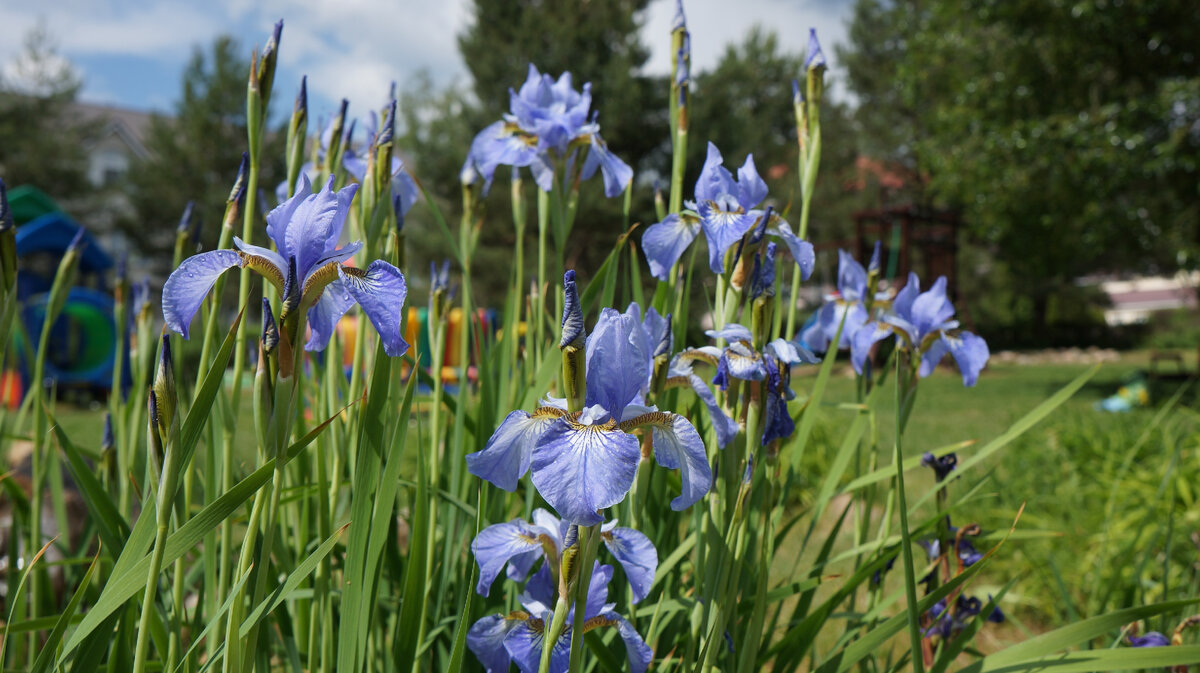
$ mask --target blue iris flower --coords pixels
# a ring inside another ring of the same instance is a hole
[[[668,372],[668,385],[689,385],[706,405],[716,432],[719,447],[723,449],[739,430],[739,424],[722,410],[708,386],[693,370],[694,362],[703,362],[714,366],[716,370],[712,383],[723,390],[727,389],[731,378],[748,381],[766,381],[766,409],[764,434],[760,442],[764,445],[775,439],[790,436],[795,426],[786,408],[786,402],[794,398],[794,392],[789,388],[791,365],[816,363],[820,360],[809,351],[796,343],[780,338],[768,343],[760,354],[752,345],[753,338],[749,329],[740,324],[730,323],[720,330],[707,330],[706,335],[713,339],[725,340],[728,344],[723,348],[712,346],[685,349],[675,356]]]
[[[234,242],[238,250],[220,249],[189,257],[170,275],[161,292],[165,326],[187,338],[189,324],[218,277],[233,266],[252,269],[274,284],[284,297],[296,296],[299,309],[306,310],[310,335],[305,347],[308,351],[324,350],[340,317],[357,302],[382,338],[387,355],[401,356],[409,347],[402,337],[400,318],[407,290],[403,273],[386,261],[375,260],[364,270],[343,265],[363,247],[359,241],[338,248],[338,242],[358,186],[353,184],[335,192],[332,177],[321,191],[314,194],[306,176],[302,178],[295,195],[267,214],[267,234],[276,245],[276,250],[248,244],[235,237]]]
[[[759,223],[765,215],[765,210],[754,209],[767,198],[767,185],[758,174],[752,155],[748,155],[736,178],[723,166],[723,158],[717,147],[710,141],[705,163],[694,189],[695,201],[685,204],[688,209],[681,213],[673,213],[647,229],[641,241],[652,273],[658,280],[667,280],[672,267],[702,229],[708,243],[710,269],[715,273],[723,273],[726,251]],[[807,279],[815,263],[813,246],[796,235],[785,220],[775,214],[766,222],[765,233],[780,238],[800,265],[803,279]]]
[[[415,180],[409,173],[402,160],[393,152],[390,167],[392,204],[397,220],[398,228],[402,228],[405,216],[420,197],[420,192]],[[349,174],[361,183],[364,181],[368,165],[368,157],[365,152],[361,153],[348,146],[343,159],[343,164]],[[372,110],[363,125],[369,147],[375,147],[379,140],[379,127],[377,114]],[[389,115],[395,115],[395,102],[393,99],[389,111]],[[385,117],[384,128],[390,127],[389,121]]]
[[[1142,636],[1128,636],[1128,641],[1132,647],[1163,647],[1171,644],[1169,639],[1161,633],[1156,631],[1151,631]]]
[[[964,629],[971,619],[980,614],[983,607],[982,601],[975,597],[968,597],[961,594],[955,599],[955,608],[953,612],[946,609],[946,600],[937,601],[926,614],[933,622],[922,631],[927,638],[936,636],[946,640]],[[1002,622],[1004,618],[997,608],[986,617],[989,621]]]
[[[538,492],[567,522],[591,526],[604,520],[599,511],[621,502],[632,487],[641,456],[640,442],[633,431],[649,427],[655,460],[665,468],[681,470],[682,494],[671,501],[671,507],[678,511],[688,508],[707,492],[713,479],[703,440],[685,417],[643,405],[650,381],[657,342],[651,339],[657,321],[643,322],[639,305],[632,303],[624,313],[605,307],[592,333],[587,336],[585,350],[586,392],[582,411],[570,413],[561,400],[548,399],[531,414],[520,409],[509,414],[488,441],[483,450],[466,456],[469,472],[505,490],[514,491],[518,480],[528,471]]]
[[[853,337],[861,327],[870,321],[871,317],[866,307],[868,291],[868,271],[847,252],[839,249],[839,259],[837,285],[837,295],[826,296],[826,301],[818,311],[816,319],[801,335],[802,340],[817,352],[827,351],[841,326],[842,331],[837,344],[838,350],[851,348]],[[878,303],[886,302],[887,293],[878,293],[874,299]],[[872,266],[878,268],[878,243],[872,259]]]
[[[467,644],[489,673],[506,673],[514,661],[522,673],[538,672],[547,627],[551,620],[556,591],[548,566],[544,566],[531,577],[519,599],[524,610],[484,617],[472,625],[467,635]],[[624,643],[631,672],[644,673],[653,659],[653,652],[629,622],[614,611],[615,604],[608,602],[608,585],[612,579],[613,567],[596,562],[593,566],[584,613],[584,633],[600,628],[616,627]],[[573,606],[566,619],[566,627],[552,647],[549,670],[553,673],[567,673],[575,610]]]
[[[918,275],[910,273],[908,282],[895,298],[890,309],[884,312],[881,318],[866,324],[853,335],[851,346],[851,359],[856,371],[861,373],[867,356],[874,344],[893,335],[897,336],[898,346],[908,350],[920,359],[919,376],[927,377],[948,352],[953,356],[960,369],[964,385],[969,387],[975,384],[990,355],[985,340],[969,331],[960,330],[958,321],[952,319],[955,311],[946,294],[946,278],[941,276],[928,291],[921,293]]]
[[[632,180],[633,170],[609,150],[599,133],[600,128],[591,110],[591,83],[585,84],[581,93],[573,88],[571,75],[568,71],[555,80],[531,64],[526,81],[518,91],[510,91],[510,113],[481,131],[474,139],[460,175],[463,182],[469,184],[482,177],[485,193],[490,187],[496,168],[501,165],[530,168],[536,182],[543,191],[550,191],[553,184],[555,161],[565,158],[571,163],[578,148],[589,147],[580,175],[581,180],[590,179],[599,169],[603,175],[606,197],[618,196]]]
[[[479,594],[487,596],[494,581],[507,565],[507,577],[514,581],[523,581],[538,559],[544,559],[552,570],[556,569],[566,546],[565,542],[570,523],[559,519],[543,509],[534,509],[533,523],[517,518],[505,523],[492,525],[480,532],[470,546],[481,571],[476,589]],[[602,524],[601,535],[607,549],[621,565],[633,591],[634,602],[644,599],[652,586],[658,563],[657,552],[650,540],[642,533],[631,528],[617,526],[617,520]]]

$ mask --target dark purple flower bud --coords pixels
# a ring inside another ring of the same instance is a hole
[[[565,348],[571,344],[582,345],[584,338],[584,320],[581,305],[575,280],[575,270],[567,270],[564,275],[564,305],[561,323],[562,333],[560,341],[560,348]]]
[[[762,295],[773,296],[775,292],[775,258],[777,245],[773,242],[769,242],[761,255],[755,258],[755,263],[751,281],[750,298],[755,299]]]
[[[826,65],[826,60],[817,37],[816,28],[810,28],[807,55],[804,64],[805,71],[809,71],[815,68],[825,69]]]
[[[293,118],[298,120],[306,118],[307,114],[307,89],[306,87],[307,75],[302,76],[300,89],[294,103]]]
[[[957,460],[956,454],[952,452],[939,457],[930,452],[925,452],[922,457],[921,464],[934,470],[937,482],[941,482],[956,468]]]
[[[122,252],[117,262],[115,274],[117,284],[122,284],[126,282],[128,275],[128,252]]]
[[[564,550],[578,545],[579,537],[579,525],[573,524],[568,527],[564,540],[563,546]]]
[[[657,358],[661,356],[669,356],[671,350],[673,339],[672,314],[669,313],[665,318],[666,326],[662,336],[656,345],[652,357]]]
[[[164,431],[172,422],[177,402],[177,392],[169,333],[164,333],[161,337],[161,347],[153,386],[153,390],[157,398],[158,409]]]
[[[263,321],[263,327],[260,339],[264,353],[268,355],[272,353],[278,344],[279,340],[279,333],[269,300],[265,297],[262,298]]]
[[[195,204],[194,201],[188,201],[183,212],[177,227],[178,234],[189,234],[194,224],[194,208]]]
[[[391,102],[387,112],[374,141],[374,145],[377,149],[386,145],[393,141],[395,129],[395,120],[397,101],[393,99]]]
[[[1153,631],[1147,633],[1143,636],[1128,636],[1128,641],[1132,647],[1162,647],[1170,645],[1170,640],[1160,632]]]
[[[881,241],[876,240],[873,251],[868,267],[868,273],[875,273],[881,270]]]
[[[249,164],[249,160],[248,153],[243,152],[242,159],[234,183],[226,203],[231,203],[236,202],[240,208],[244,204],[248,172]]]
[[[282,19],[275,24],[274,29],[263,50],[258,62],[257,79],[258,88],[262,92],[264,99],[268,97],[272,88],[278,55],[278,51],[283,25]]]
[[[67,249],[67,253],[76,252],[80,251],[85,244],[83,240],[85,232],[84,228],[80,226],[72,239]]]
[[[112,424],[112,418],[110,413],[105,413],[105,422],[102,436],[101,447],[102,451],[110,450],[115,447],[115,442]]]
[[[989,593],[989,602],[993,602],[993,608],[987,617],[987,621],[994,623],[1002,623],[1006,620],[1004,613],[1000,610],[999,606],[994,604],[994,598]]]
[[[686,30],[686,17],[682,0],[676,0],[676,6],[672,24],[672,32],[679,30]]]

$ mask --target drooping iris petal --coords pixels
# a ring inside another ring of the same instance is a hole
[[[873,345],[893,334],[892,329],[879,323],[874,322],[866,324],[853,335],[851,346],[851,360],[855,370],[860,375],[863,371],[863,367]]]
[[[543,628],[550,626],[547,624],[536,629],[527,622],[519,622],[509,632],[504,640],[504,646],[522,673],[538,673],[544,639]],[[566,673],[569,666],[569,653],[571,634],[571,629],[565,628],[563,633],[553,647],[551,654],[550,673]]]
[[[351,204],[359,186],[354,183],[334,192],[333,187],[334,179],[332,175],[326,185],[316,194],[304,197],[293,213],[285,235],[289,254],[296,257],[298,275],[303,279],[321,258],[335,249]],[[293,199],[301,199],[299,191]]]
[[[518,480],[529,471],[533,448],[544,433],[562,413],[557,409],[541,407],[532,414],[519,410],[510,412],[488,441],[483,450],[466,455],[468,471],[472,474],[488,481],[498,487],[510,492],[515,490]]]
[[[689,216],[681,216],[677,214],[670,214],[660,222],[650,226],[642,235],[642,247],[652,274],[656,278],[663,281],[669,280],[670,269],[676,264],[684,252],[697,236],[701,228],[701,224],[699,220]]]
[[[764,429],[761,444],[765,446],[775,439],[781,439],[791,436],[795,429],[794,421],[788,412],[787,403],[778,392],[771,390],[767,392],[765,404]]]
[[[532,480],[539,493],[565,520],[581,525],[592,525],[602,522],[603,518],[597,511],[622,501],[632,486],[640,456],[639,444],[637,438],[609,425],[583,425],[564,419],[557,420],[543,435],[532,452]]]
[[[728,249],[750,230],[754,224],[754,218],[746,212],[728,195],[721,195],[716,199],[699,201],[699,208],[702,226],[707,240],[709,255],[710,269],[715,273],[724,273],[724,258]]]
[[[632,673],[645,673],[653,659],[653,652],[630,623],[620,616],[611,612],[604,615],[608,619],[615,621],[620,636],[625,646]]]
[[[605,194],[609,199],[620,195],[632,181],[633,171],[626,163],[610,151],[607,146],[597,133],[592,133],[591,138],[591,148],[584,162],[580,176],[582,180],[590,179],[594,174],[597,168],[601,170],[605,186]]]
[[[609,529],[602,531],[603,540],[610,553],[621,565],[633,591],[634,603],[643,600],[648,594],[653,583],[658,563],[657,551],[648,537],[635,529],[624,527],[615,527],[615,521],[605,525]]]
[[[162,292],[162,304],[165,323],[167,328],[188,338],[188,330],[190,323],[205,297],[220,275],[227,270],[240,265],[240,257],[236,251],[223,249],[202,253],[185,259],[164,284]]]
[[[635,398],[648,376],[647,369],[651,351],[646,345],[646,339],[639,320],[628,313],[622,314],[611,308],[605,308],[586,342],[586,369],[587,373],[585,406],[600,405],[611,414],[619,416],[622,410]]]
[[[944,333],[938,343],[944,344],[954,358],[961,372],[964,385],[970,387],[975,385],[978,375],[984,367],[990,355],[988,347],[984,339],[972,333],[963,331],[955,335]]]
[[[309,351],[323,351],[327,346],[329,341],[335,332],[338,321],[355,304],[355,298],[349,294],[342,280],[338,279],[331,282],[324,288],[318,301],[309,309],[307,317],[310,333],[309,338],[305,345],[305,349]]]
[[[507,673],[510,667],[511,657],[505,648],[504,641],[510,630],[521,622],[514,620],[509,620],[500,615],[491,615],[480,619],[473,624],[469,630],[466,637],[467,645],[485,668],[488,673]]]
[[[520,519],[514,519],[506,523],[492,525],[481,531],[471,543],[471,548],[479,568],[479,578],[476,589],[480,595],[488,596],[491,584],[510,561],[522,557],[530,559],[530,563],[542,554],[542,547],[536,532],[527,523]]]
[[[779,216],[773,214],[766,230],[766,234],[776,236],[783,240],[794,260],[800,267],[802,280],[808,280],[815,266],[815,252],[811,243],[800,238],[791,229],[789,224]]]
[[[371,263],[362,276],[339,266],[339,274],[349,293],[355,298],[382,339],[386,354],[393,357],[404,354],[409,346],[402,336],[401,315],[407,291],[405,279],[399,270],[388,262],[377,260]]]
[[[689,377],[689,383],[692,389],[706,406],[709,412],[711,421],[716,432],[718,447],[723,449],[736,435],[739,429],[738,421],[725,414],[717,402],[713,393],[699,376],[692,373]]]
[[[680,469],[682,493],[670,503],[673,510],[680,511],[692,505],[708,492],[712,482],[712,472],[708,462],[704,443],[690,422],[683,416],[665,412],[654,412],[630,421],[627,426],[650,426],[652,433],[652,442],[656,463],[668,469]]]

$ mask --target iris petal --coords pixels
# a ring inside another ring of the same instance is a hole
[[[164,284],[162,292],[162,304],[165,323],[167,328],[182,335],[186,340],[190,323],[205,297],[220,275],[227,270],[240,265],[240,257],[236,251],[223,249],[202,253],[185,259]]]
[[[731,343],[741,341],[753,341],[753,337],[749,329],[742,325],[735,323],[730,323],[719,330],[706,330],[705,334],[711,339],[723,339]]]
[[[358,189],[359,184],[351,184],[334,193],[333,188],[334,179],[332,176],[319,193],[306,197],[294,212],[286,233],[286,241],[290,254],[296,257],[298,276],[306,277],[318,260],[334,249],[339,238],[352,201]]]
[[[696,201],[713,200],[724,194],[734,194],[735,186],[732,176],[723,166],[723,158],[718,148],[710,141],[707,146],[706,159],[694,190]]]
[[[879,323],[872,322],[865,325],[853,335],[851,347],[851,360],[855,370],[858,374],[862,374],[865,362],[873,345],[891,335],[893,330]]]
[[[640,319],[629,313],[620,313],[610,308],[604,308],[598,321],[586,342],[586,368],[587,374],[585,406],[600,406],[618,418],[622,411],[636,396],[649,376],[647,369],[653,348],[646,345],[646,336],[640,324]]]
[[[605,617],[616,622],[618,632],[624,643],[632,673],[644,673],[653,659],[653,652],[630,623],[620,616],[614,613],[606,613]]]
[[[637,438],[613,427],[597,425],[580,425],[561,418],[546,431],[533,449],[532,462],[532,480],[539,493],[565,520],[581,525],[595,525],[604,519],[596,512],[622,501],[632,486],[640,456],[640,450]]]
[[[267,248],[246,243],[234,235],[233,242],[236,248],[249,255],[254,256],[261,257],[267,260],[278,269],[281,278],[286,278],[288,271],[288,265],[285,259],[277,253]]]
[[[483,665],[488,673],[507,673],[510,667],[511,657],[505,648],[504,643],[505,638],[513,627],[522,622],[506,619],[500,615],[491,615],[480,619],[472,625],[467,634],[467,645]]]
[[[468,471],[472,474],[488,481],[498,487],[510,492],[514,491],[518,481],[529,469],[533,448],[548,428],[561,414],[541,408],[532,415],[520,410],[510,412],[488,441],[483,450],[466,455]]]
[[[911,308],[911,314],[907,318],[915,325],[917,333],[913,335],[915,341],[918,346],[925,337],[935,331],[946,327],[945,323],[951,319],[955,312],[946,294],[947,282],[945,276],[941,276],[935,282],[931,288],[914,299]]]
[[[970,387],[975,385],[978,375],[985,365],[990,355],[988,347],[984,339],[972,333],[963,331],[955,335],[944,334],[939,342],[945,344],[956,362],[961,372],[964,385]]]
[[[339,275],[350,293],[360,305],[382,339],[385,352],[392,357],[403,355],[409,346],[402,337],[401,316],[407,290],[405,279],[399,270],[389,263],[377,259],[370,264],[365,273],[360,270],[339,268]]]
[[[307,316],[310,333],[309,338],[305,345],[305,350],[312,351],[321,351],[326,348],[336,329],[337,324],[340,319],[355,303],[354,297],[350,295],[342,281],[338,279],[331,282],[323,289],[319,299],[308,311]]]
[[[519,559],[532,561],[542,554],[542,548],[535,531],[525,522],[520,519],[514,519],[509,522],[489,526],[480,532],[471,543],[471,548],[479,568],[479,578],[476,589],[481,596],[488,596],[491,585],[510,560]]]
[[[529,626],[528,622],[519,622],[507,635],[504,640],[504,646],[522,673],[538,673],[544,638],[541,630],[535,630]],[[553,646],[549,669],[551,673],[566,673],[569,666],[570,629],[564,629],[564,633]]]
[[[724,273],[724,258],[728,249],[752,228],[755,219],[746,212],[739,212],[740,208],[729,198],[718,197],[719,200],[702,200],[699,204],[702,225],[708,244],[710,268],[714,273]]]
[[[766,198],[768,189],[766,184],[757,172],[753,156],[748,154],[743,165],[738,171],[739,202],[744,208],[749,209],[754,207]]]
[[[689,245],[694,241],[701,228],[700,221],[690,217],[681,218],[678,214],[670,214],[664,220],[649,227],[642,236],[642,247],[652,274],[656,278],[664,281],[669,280],[670,269],[680,258]]]
[[[295,213],[305,199],[312,195],[311,184],[307,173],[302,171],[297,185],[292,197],[281,202],[279,206],[270,211],[266,216],[268,236],[274,241],[280,256],[284,259],[294,255],[295,251],[290,247],[289,231],[292,226],[298,226],[293,222]]]
[[[314,275],[318,271],[330,263],[342,263],[350,259],[364,247],[362,241],[354,241],[339,249],[330,252],[317,259],[303,281],[303,286],[307,289],[308,282]]]
[[[646,535],[636,530],[625,527],[615,527],[603,533],[603,540],[609,551],[622,567],[633,591],[634,603],[643,600],[648,594],[653,584],[658,562],[657,552],[653,544]]]
[[[606,197],[612,198],[621,194],[632,180],[633,171],[625,162],[608,150],[606,143],[601,139],[597,133],[592,133],[591,138],[591,148],[585,160],[580,177],[584,180],[590,179],[598,167],[601,171],[604,179]]]
[[[811,243],[800,238],[791,229],[789,223],[777,216],[773,216],[766,230],[767,234],[776,236],[783,240],[794,260],[800,267],[802,280],[806,280],[810,277],[815,265],[815,252]]]
[[[684,416],[663,412],[656,412],[630,421],[625,427],[650,426],[652,435],[652,441],[656,462],[665,468],[681,470],[682,494],[671,501],[672,510],[680,511],[692,505],[708,492],[712,482],[712,474],[703,441],[690,422]]]
[[[717,402],[713,393],[699,376],[691,374],[688,379],[691,387],[707,408],[717,436],[718,447],[723,449],[736,435],[739,429],[739,425],[737,421],[725,414]]]
[[[839,261],[837,287],[844,301],[860,301],[866,297],[868,279],[866,270],[850,254],[843,250],[839,250]]]

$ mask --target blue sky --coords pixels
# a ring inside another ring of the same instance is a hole
[[[276,19],[285,19],[279,68],[276,79],[277,95],[291,99],[303,74],[309,77],[310,107],[317,115],[327,115],[339,98],[350,98],[352,113],[382,104],[391,80],[402,86],[423,69],[439,84],[468,84],[468,76],[456,48],[456,37],[470,22],[467,0],[447,0],[437,3],[408,0],[209,0],[203,3],[165,0],[0,0],[0,73],[12,74],[10,65],[19,53],[25,34],[41,21],[84,80],[83,100],[169,113],[178,97],[182,70],[195,45],[208,45],[218,34],[231,33],[248,49],[263,45]],[[693,0],[685,4],[692,37],[694,69],[703,70],[715,66],[728,43],[740,41],[753,25],[761,24],[779,31],[783,49],[803,54],[809,26],[817,28],[831,65],[831,77],[837,80],[838,68],[832,46],[844,40],[851,0],[717,0]],[[674,10],[673,0],[654,0],[644,17],[643,42],[652,49],[647,71],[664,74],[669,66],[669,29]]]

